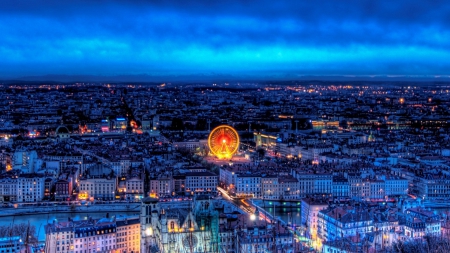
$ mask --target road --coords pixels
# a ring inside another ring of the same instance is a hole
[[[254,213],[257,208],[260,212],[260,218],[266,219],[267,222],[273,222],[278,223],[286,227],[289,232],[292,233],[296,241],[296,243],[300,244],[302,249],[310,249],[311,247],[312,241],[307,238],[303,237],[301,234],[296,228],[291,226],[284,221],[278,217],[273,217],[273,215],[268,212],[247,199],[241,198],[237,198],[230,195],[227,191],[220,187],[217,188],[224,198],[237,207],[244,211],[248,213]],[[306,243],[305,246],[302,242]]]

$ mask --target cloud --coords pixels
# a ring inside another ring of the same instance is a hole
[[[443,1],[322,1],[318,4],[311,1],[93,1],[30,1],[6,1],[0,10],[0,52],[3,59],[0,65],[0,75],[55,74],[123,74],[172,72],[195,73],[213,71],[224,73],[240,73],[248,71],[283,71],[304,74],[448,74],[450,63],[450,5]]]

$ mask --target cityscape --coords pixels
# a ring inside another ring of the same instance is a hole
[[[441,1],[290,1],[121,1],[19,1],[3,1],[0,11],[0,137],[0,253],[445,253],[450,252],[450,40],[449,4]]]
[[[380,86],[365,82],[328,83],[308,81],[293,83],[187,84],[115,84],[95,83],[2,85],[0,94],[2,114],[0,121],[1,155],[0,199],[2,203],[1,226],[15,235],[1,239],[4,246],[16,250],[28,247],[36,251],[55,252],[275,252],[351,252],[394,251],[396,246],[406,251],[414,244],[431,238],[444,248],[449,239],[450,179],[448,163],[450,155],[449,134],[450,118],[448,107],[450,85],[426,85],[422,83],[394,84]],[[26,220],[35,215],[39,217],[33,224]],[[59,212],[61,218],[52,218]]]

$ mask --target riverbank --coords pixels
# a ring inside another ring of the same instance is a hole
[[[17,216],[40,214],[65,213],[96,213],[119,212],[140,212],[140,203],[116,203],[112,204],[106,204],[84,205],[74,205],[52,206],[21,207],[14,208],[12,207],[4,208],[0,208],[0,217]]]

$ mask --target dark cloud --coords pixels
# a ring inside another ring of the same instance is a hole
[[[135,73],[200,72],[214,71],[228,73],[263,70],[321,74],[397,74],[413,74],[449,74],[450,64],[450,6],[446,1],[336,1],[332,0],[316,2],[312,1],[111,1],[30,1],[5,1],[0,9],[0,53],[3,57],[0,67],[0,75],[53,74],[131,74]]]

